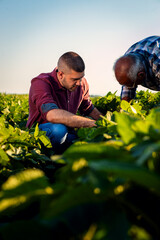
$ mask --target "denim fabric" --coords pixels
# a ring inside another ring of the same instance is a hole
[[[45,103],[47,104],[42,104],[41,109],[43,113],[45,113],[49,111],[50,110],[54,109],[58,109],[58,106],[54,103]]]
[[[60,154],[64,152],[77,138],[77,135],[73,128],[69,128],[66,126],[62,124],[45,123],[39,125],[39,129],[43,131],[46,131],[46,136],[48,136],[52,144],[53,148],[53,150],[56,152],[54,153]]]

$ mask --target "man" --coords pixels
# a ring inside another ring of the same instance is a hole
[[[83,59],[76,53],[72,52],[66,52],[59,58],[57,66],[51,73],[43,73],[36,77],[32,79],[31,84],[29,95],[29,117],[27,123],[27,127],[30,128],[35,122],[39,122],[39,130],[46,131],[46,135],[50,138],[55,153],[62,153],[67,147],[71,145],[73,141],[77,138],[74,128],[87,127],[94,127],[96,121],[100,117],[101,113],[94,107],[90,99],[89,94],[89,87],[87,82],[84,77],[84,73],[85,67]],[[78,110],[81,115],[76,115]],[[92,118],[86,118],[85,116],[88,116]]]
[[[116,80],[122,85],[121,99],[129,101],[135,97],[137,86],[141,85],[152,90],[160,91],[160,36],[151,36],[140,41],[131,46],[123,56],[118,59],[115,63],[113,68],[115,73]]]

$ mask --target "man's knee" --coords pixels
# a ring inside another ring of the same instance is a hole
[[[52,137],[51,137],[53,141],[55,141],[57,143],[61,144],[66,141],[66,140],[68,133],[68,129],[65,125],[61,124],[53,124],[52,128],[51,129],[52,133]]]
[[[45,131],[46,131],[46,135],[50,138],[51,142],[59,143],[62,144],[66,139],[68,133],[68,129],[65,125],[61,124],[45,123],[47,124],[40,124],[39,126],[40,130]]]
[[[68,129],[65,125],[61,124],[52,124],[51,126],[51,130],[54,135],[58,135],[63,136],[68,132]]]

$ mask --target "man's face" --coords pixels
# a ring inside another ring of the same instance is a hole
[[[132,80],[128,78],[126,73],[120,74],[118,75],[117,79],[120,84],[123,85],[127,86],[129,89],[135,88],[138,86],[136,85],[141,85],[146,77],[146,75],[144,71],[142,71],[138,73],[137,76],[137,78],[133,81],[135,82],[131,81]]]
[[[71,69],[72,70],[70,70],[65,73],[64,73],[60,71],[58,73],[58,78],[62,86],[69,90],[69,91],[73,91],[79,86],[80,86],[82,78],[84,77],[84,72],[77,72]]]
[[[121,85],[124,85],[128,87],[129,88],[135,88],[137,85],[137,80],[134,82],[133,82],[128,78],[126,74],[124,74],[118,77],[120,78],[118,80]]]

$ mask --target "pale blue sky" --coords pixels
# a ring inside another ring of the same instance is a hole
[[[42,72],[51,72],[56,65],[58,59],[64,52],[73,51],[79,53],[84,60],[86,65],[85,76],[90,84],[90,94],[95,94],[106,95],[108,91],[115,92],[117,89],[119,94],[121,88],[115,79],[112,68],[115,60],[120,56],[134,43],[146,37],[153,35],[159,35],[159,22],[160,0],[120,0],[122,1],[114,0],[80,0],[11,0],[0,0],[0,92],[13,93],[28,93],[31,79]]]

